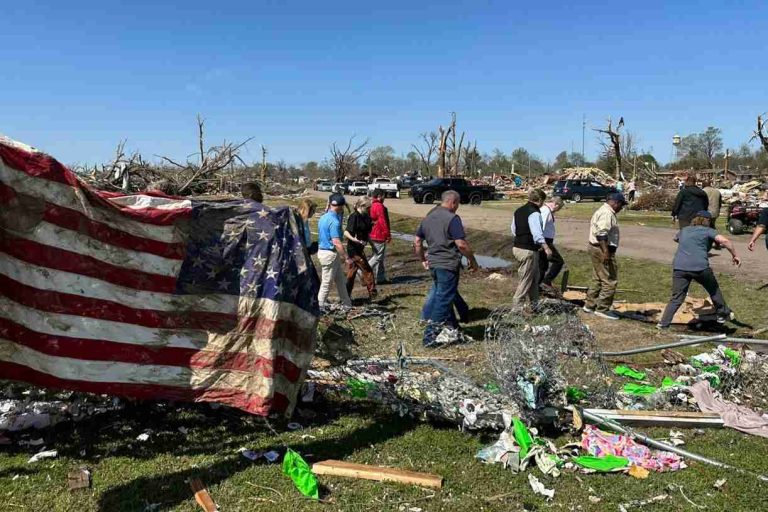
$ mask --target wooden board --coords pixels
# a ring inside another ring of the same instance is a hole
[[[194,494],[195,499],[199,506],[206,512],[218,512],[218,508],[217,506],[199,478],[194,478],[190,480],[190,486]]]
[[[391,468],[380,467],[335,460],[326,460],[314,464],[311,469],[315,474],[346,477],[379,481],[386,481],[409,484],[438,489],[442,488],[443,478],[438,475],[403,470]]]
[[[630,410],[584,409],[586,411],[624,425],[698,428],[723,428],[723,421],[718,414],[697,412],[679,411],[652,411]]]

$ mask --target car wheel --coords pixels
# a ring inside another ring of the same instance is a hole
[[[434,194],[427,192],[422,197],[422,203],[425,204],[431,204],[434,202],[435,198]]]
[[[744,232],[744,225],[742,221],[738,219],[731,218],[728,223],[728,230],[730,234],[734,235],[738,235]]]
[[[572,201],[577,203],[581,202],[582,198],[581,194],[577,193],[574,193],[572,196]]]
[[[475,205],[480,205],[482,201],[482,196],[479,194],[472,194],[469,199],[470,204]]]

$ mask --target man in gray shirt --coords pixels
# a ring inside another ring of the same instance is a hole
[[[467,242],[462,222],[456,213],[460,204],[460,197],[457,192],[450,190],[442,193],[441,204],[430,211],[420,224],[414,240],[414,249],[424,268],[429,271],[433,280],[433,293],[428,294],[428,300],[432,300],[430,308],[424,308],[429,311],[423,342],[425,347],[433,346],[438,335],[444,327],[455,327],[455,321],[453,306],[458,290],[462,254],[468,258],[470,271],[476,270],[478,266],[473,251]],[[425,253],[423,244],[425,240],[429,250]]]
[[[657,327],[664,330],[669,327],[677,311],[684,302],[688,292],[691,282],[695,281],[702,285],[708,293],[716,309],[718,323],[723,323],[733,316],[731,311],[726,304],[718,283],[709,263],[708,252],[712,242],[717,243],[724,247],[731,253],[733,262],[738,267],[741,263],[730,240],[720,235],[710,227],[711,215],[706,209],[696,213],[689,226],[682,228],[675,237],[679,245],[673,261],[673,272],[672,297],[665,309],[662,318]]]

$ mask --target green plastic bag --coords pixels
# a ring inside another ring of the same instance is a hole
[[[581,456],[573,458],[573,462],[584,468],[590,469],[603,472],[608,472],[627,467],[630,461],[626,458],[613,455],[606,455],[602,457],[588,456]]]
[[[360,379],[349,378],[346,382],[349,394],[354,397],[359,398],[367,398],[370,390],[371,391],[375,388],[375,384],[371,382],[359,380]]]
[[[521,461],[527,455],[533,443],[533,440],[526,426],[517,418],[512,418],[513,424],[513,431],[515,440],[521,448],[520,455],[519,454]]]
[[[576,387],[571,386],[566,388],[566,396],[568,403],[577,403],[587,397],[587,393],[580,389]]]
[[[289,448],[286,453],[283,460],[282,469],[283,473],[291,478],[298,490],[305,496],[318,500],[319,496],[318,486],[316,477],[311,471],[309,466],[303,458],[296,452]]]
[[[495,383],[493,382],[489,382],[484,385],[484,389],[489,392],[495,394],[500,393],[501,391],[500,387]]]
[[[663,378],[663,380],[661,386],[662,389],[665,389],[678,385],[678,383],[670,377],[667,376]]]
[[[657,388],[653,386],[648,385],[644,385],[633,383],[626,383],[623,388],[624,392],[639,396],[649,395],[657,392]]]
[[[741,360],[741,356],[738,352],[734,350],[729,348],[725,348],[724,351],[725,356],[730,360],[733,366],[739,368]]]
[[[614,372],[615,374],[627,377],[638,380],[642,380],[646,378],[646,373],[638,371],[623,365],[618,365],[620,366],[615,367]]]

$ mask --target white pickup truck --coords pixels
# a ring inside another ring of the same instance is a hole
[[[368,187],[368,194],[372,195],[374,191],[379,190],[383,191],[387,197],[394,197],[399,198],[400,194],[398,184],[387,178],[376,178]]]
[[[364,181],[354,181],[348,188],[349,194],[357,196],[358,195],[366,195],[368,192],[368,183]]]

